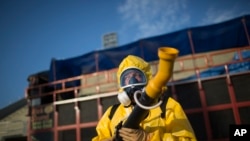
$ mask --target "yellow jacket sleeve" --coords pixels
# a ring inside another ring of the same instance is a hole
[[[104,114],[101,119],[100,119],[96,128],[97,136],[93,138],[92,137],[92,141],[99,141],[107,139],[112,137],[112,134],[110,126],[110,121],[109,116],[111,109],[111,107],[109,107]]]
[[[163,140],[180,141],[196,141],[196,138],[194,132],[190,123],[184,111],[181,106],[178,102],[171,98],[169,98],[166,107],[166,113],[165,117],[166,117],[165,121],[166,127],[166,131],[163,135]]]
[[[148,133],[147,141],[196,141],[196,138],[193,130],[186,115],[181,106],[178,102],[171,98],[169,98],[166,105],[166,109],[165,118],[161,118],[161,108],[157,108],[150,110],[150,112],[147,118],[141,123],[141,127]]]

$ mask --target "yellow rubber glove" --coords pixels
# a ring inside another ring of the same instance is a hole
[[[119,135],[122,137],[123,141],[146,141],[147,137],[147,133],[144,130],[140,129],[132,129],[123,127],[123,129],[122,127],[119,131]]]

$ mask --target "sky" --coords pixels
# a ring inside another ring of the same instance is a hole
[[[0,95],[0,109],[5,107],[14,102],[24,97],[25,93],[25,89],[28,85],[27,77],[32,74],[46,70],[49,70],[50,64],[52,58],[63,59],[74,57],[94,51],[103,49],[102,44],[102,36],[107,33],[116,32],[118,36],[118,45],[124,45],[136,41],[143,38],[169,33],[188,28],[214,24],[232,19],[241,16],[250,14],[250,0],[0,0]]]

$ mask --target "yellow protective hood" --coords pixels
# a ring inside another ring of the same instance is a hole
[[[136,68],[140,70],[144,73],[147,78],[147,83],[152,77],[152,73],[150,64],[145,61],[141,58],[133,55],[128,55],[127,57],[123,59],[119,66],[117,73],[118,86],[119,85],[120,87],[120,77],[123,71],[124,71],[130,68]]]

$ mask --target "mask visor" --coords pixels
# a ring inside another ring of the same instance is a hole
[[[124,88],[135,86],[145,86],[147,84],[147,80],[145,75],[141,70],[134,68],[130,68],[128,69],[123,72],[122,73],[120,79],[120,85],[123,89]]]

